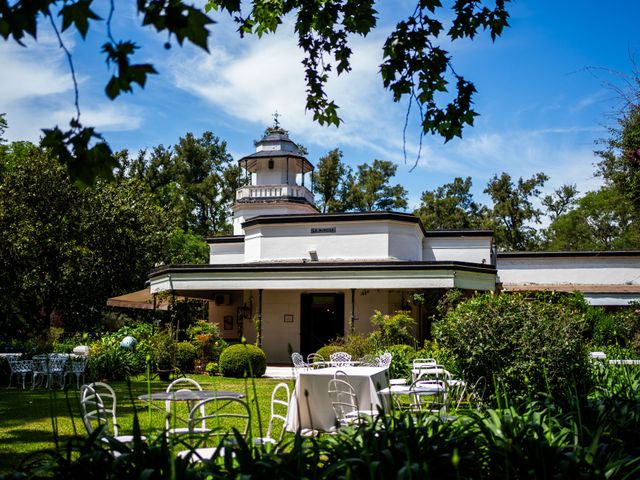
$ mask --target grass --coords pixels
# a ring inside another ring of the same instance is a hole
[[[32,453],[55,447],[54,428],[58,433],[58,440],[63,441],[76,435],[87,435],[81,418],[78,395],[79,391],[74,388],[67,391],[37,389],[32,391],[19,388],[3,389],[0,394],[0,473],[13,470]],[[149,408],[145,402],[138,400],[138,396],[147,393],[149,386],[144,376],[131,378],[130,392],[126,382],[109,382],[116,392],[118,400],[117,415],[121,434],[131,434],[133,426],[134,407],[137,411],[143,435],[152,435],[161,432],[165,425],[164,402],[157,402],[153,405],[160,408]],[[250,404],[252,416],[252,429],[255,435],[266,431],[270,413],[270,400],[273,387],[284,380],[263,378],[252,380],[236,379],[198,375],[188,375],[200,383],[205,390],[224,390],[245,393]],[[153,379],[150,383],[151,392],[164,391],[169,383]],[[293,387],[293,380],[287,382]],[[259,415],[256,408],[256,396]],[[262,422],[258,426],[258,417]]]

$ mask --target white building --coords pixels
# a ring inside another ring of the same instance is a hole
[[[169,291],[181,296],[211,300],[210,319],[219,323],[226,338],[246,337],[250,343],[256,340],[255,319],[262,319],[262,345],[270,362],[288,362],[291,351],[312,352],[330,340],[349,331],[368,332],[371,328],[369,319],[376,309],[386,313],[409,308],[408,299],[412,293],[434,289],[458,288],[471,291],[516,290],[548,289],[558,285],[569,290],[576,285],[607,285],[613,291],[594,291],[593,302],[599,304],[623,304],[640,295],[640,289],[627,296],[619,287],[640,286],[640,252],[597,254],[498,254],[494,253],[493,232],[485,230],[427,231],[416,216],[407,213],[381,212],[322,214],[314,207],[312,191],[308,188],[313,167],[283,130],[272,129],[257,145],[256,152],[239,160],[248,180],[247,186],[238,189],[233,210],[234,236],[209,238],[210,262],[202,265],[171,265],[158,268],[150,276],[151,293]],[[417,337],[425,336],[420,322]]]

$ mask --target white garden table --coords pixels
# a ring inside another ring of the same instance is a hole
[[[376,391],[386,388],[389,384],[388,371],[385,367],[353,367],[332,367],[306,371],[300,371],[293,393],[287,417],[286,430],[294,432],[308,430],[331,431],[336,425],[336,419],[328,392],[328,384],[337,371],[347,373],[349,382],[356,392],[359,410],[376,410],[383,405]]]

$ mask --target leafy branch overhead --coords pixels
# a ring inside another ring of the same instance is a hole
[[[167,34],[166,48],[170,48],[173,37],[181,46],[186,40],[208,52],[209,26],[216,23],[206,14],[213,11],[227,11],[238,25],[240,36],[254,34],[258,36],[275,32],[286,16],[293,16],[299,46],[304,52],[303,64],[307,89],[306,107],[318,123],[338,126],[341,122],[338,105],[326,94],[325,87],[333,71],[338,75],[350,72],[352,51],[350,43],[353,36],[366,36],[377,26],[376,0],[327,0],[320,2],[297,0],[254,0],[244,14],[241,0],[209,0],[202,9],[179,0],[137,0],[136,5],[142,27],[151,26],[160,34]],[[472,39],[482,30],[488,31],[494,41],[508,24],[507,0],[457,0],[445,8],[439,0],[417,0],[416,6],[406,20],[399,22],[384,44],[380,72],[384,87],[390,91],[395,102],[408,98],[406,129],[412,105],[418,106],[422,134],[436,134],[448,141],[461,134],[465,125],[472,125],[476,113],[473,108],[474,85],[454,70],[451,57],[441,44],[464,38]],[[49,21],[67,56],[74,81],[77,113],[68,132],[57,128],[46,130],[46,144],[58,152],[74,178],[89,181],[106,170],[112,156],[109,147],[94,130],[81,124],[77,85],[72,57],[64,45],[60,33],[73,28],[85,40],[92,24],[105,21],[107,39],[102,48],[110,73],[105,89],[106,95],[113,100],[122,93],[132,92],[135,83],[143,89],[149,76],[158,73],[152,64],[133,62],[133,56],[141,48],[129,39],[118,40],[112,35],[111,24],[116,13],[115,0],[110,0],[108,13],[102,17],[93,11],[93,0],[48,0],[11,2],[0,0],[0,35],[6,40],[12,39],[23,46],[26,35],[37,39],[39,18]],[[98,144],[102,145],[95,154],[87,155]],[[441,19],[452,17],[447,28]]]

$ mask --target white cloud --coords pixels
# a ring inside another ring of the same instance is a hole
[[[33,41],[27,41],[27,47],[22,47],[11,41],[7,41],[0,49],[0,65],[2,65],[2,75],[0,75],[0,103],[6,108],[11,105],[24,100],[72,91],[73,85],[65,59],[55,39],[44,34],[36,45]]]

